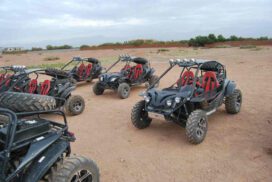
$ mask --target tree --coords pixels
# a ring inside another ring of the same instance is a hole
[[[217,36],[217,40],[218,42],[222,42],[226,41],[226,40],[224,36],[220,34],[220,35]]]
[[[229,39],[232,41],[238,41],[240,39],[236,36],[234,35],[231,35]]]

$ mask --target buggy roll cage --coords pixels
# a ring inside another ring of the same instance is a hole
[[[73,62],[77,62],[75,66],[78,66],[80,63],[87,62],[95,64],[99,63],[100,62],[96,59],[94,58],[85,58],[77,57],[73,57],[72,60],[65,64],[61,69],[62,70],[63,70],[69,65]]]
[[[197,59],[170,59],[169,61],[170,67],[165,70],[153,84],[149,86],[147,90],[154,88],[154,87],[161,79],[163,77],[174,67],[177,65],[177,66],[182,67],[182,70],[180,74],[180,78],[185,70],[189,71],[190,70],[193,68],[194,69],[196,69],[195,74],[196,75],[198,75],[198,74],[200,70],[202,74],[202,71],[214,71],[218,72],[223,71],[223,77],[226,78],[226,71],[224,66],[218,62],[216,61],[205,60]],[[196,83],[198,78],[195,76],[193,82],[193,88],[197,87],[196,86]],[[171,86],[171,87],[175,85],[175,83]]]
[[[138,57],[131,56],[127,54],[123,54],[125,55],[119,55],[119,56],[118,60],[111,65],[105,72],[106,73],[111,70],[114,66],[120,62],[124,62],[127,64],[124,66],[128,66],[131,62],[133,62],[137,64],[148,64],[150,67],[150,63],[149,61],[141,60],[137,59]]]
[[[64,124],[63,124],[56,122],[50,121],[50,123],[54,126],[58,127],[58,131],[56,135],[61,136],[63,133],[66,134],[68,130],[67,120],[65,115],[64,112],[63,112],[59,110],[43,111],[29,112],[15,113],[10,110],[2,108],[0,108],[0,111],[1,115],[5,115],[9,118],[9,122],[7,128],[7,135],[3,150],[1,151],[0,152],[0,161],[2,161],[2,163],[0,167],[0,181],[5,181],[5,173],[8,166],[9,159],[11,152],[21,147],[29,145],[33,140],[20,143],[21,144],[15,147],[14,147],[13,143],[15,138],[16,130],[18,122],[17,116],[20,117],[24,117],[33,116],[37,115],[38,118],[42,118],[39,116],[42,114],[54,114],[61,115],[63,118]],[[25,164],[20,164],[16,170],[12,172],[9,176],[6,176],[7,181],[8,181],[16,176],[22,169]]]

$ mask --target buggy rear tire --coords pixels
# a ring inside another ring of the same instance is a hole
[[[23,93],[13,92],[4,92],[0,94],[0,107],[6,108],[11,110],[15,112],[26,112],[41,111],[45,111],[54,110],[56,107],[56,101],[54,97],[36,94]]]
[[[95,95],[102,95],[104,92],[104,87],[98,82],[96,82],[93,87],[93,91]]]
[[[195,110],[190,114],[186,124],[186,137],[189,142],[193,144],[198,144],[202,142],[205,138],[208,128],[208,119],[206,113],[202,110]]]
[[[85,102],[83,98],[84,97],[82,97],[78,95],[71,95],[67,100],[64,105],[64,106],[66,113],[73,116],[74,115],[78,115],[82,113],[84,111],[85,107]]]
[[[130,86],[126,83],[122,83],[118,86],[118,90],[117,91],[118,95],[121,99],[125,99],[129,97],[130,93]]]
[[[91,182],[99,182],[100,180],[99,170],[95,162],[85,157],[76,155],[77,156],[72,156],[65,158],[64,159],[61,163],[56,163],[58,164],[53,167],[52,168],[51,173],[49,174],[51,181],[62,182],[82,181]]]
[[[154,84],[159,78],[157,75],[152,75],[149,80],[149,86]],[[155,88],[159,87],[159,80],[154,86]]]
[[[133,108],[131,114],[131,121],[134,126],[139,129],[143,129],[147,127],[151,124],[152,119],[148,117],[148,113],[149,112],[145,111],[145,101],[143,100],[138,102],[137,102],[135,106]]]
[[[239,89],[235,89],[232,94],[226,97],[225,100],[225,108],[227,112],[227,113],[231,114],[235,114],[239,113],[241,109],[242,99],[242,93]]]

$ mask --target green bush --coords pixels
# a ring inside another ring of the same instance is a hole
[[[44,50],[42,48],[38,47],[33,47],[32,46],[31,51],[39,51]]]
[[[73,47],[69,45],[65,45],[57,46],[47,45],[46,48],[47,50],[51,50],[64,49],[69,49],[73,48]]]

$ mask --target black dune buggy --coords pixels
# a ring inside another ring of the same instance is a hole
[[[6,66],[0,67],[0,89],[0,93],[3,89],[4,91],[8,86],[10,82],[10,79],[9,78],[13,75],[18,72],[24,72],[26,68],[25,66],[21,65],[14,65],[12,66]],[[2,83],[3,81],[3,84],[1,84]]]
[[[140,85],[144,83],[151,85],[158,79],[158,76],[154,75],[155,69],[150,67],[150,63],[145,59],[140,57],[133,57],[126,55],[124,56],[119,56],[119,59],[108,68],[105,73],[101,74],[99,77],[99,81],[94,84],[93,88],[93,92],[97,95],[102,95],[105,89],[108,89],[117,90],[118,96],[123,99],[128,98],[128,97],[130,93],[131,86],[135,86]],[[112,68],[120,62],[121,62],[125,63],[124,67],[122,68],[120,72],[118,72],[108,73]],[[159,82],[158,83],[157,81],[155,86],[158,86]],[[133,63],[136,65],[131,65],[131,63]]]
[[[68,128],[66,118],[63,112],[59,111],[45,111],[22,113],[16,115],[15,113],[9,110],[0,108],[0,182],[36,182],[40,181],[59,182],[76,182],[80,181],[93,182],[99,182],[99,169],[93,161],[82,156],[71,154],[70,142],[75,142],[75,137],[73,133],[68,131]],[[46,114],[51,114],[63,116],[63,123],[48,120],[43,117]]]
[[[85,105],[84,99],[78,95],[72,95],[71,93],[76,87],[69,77],[60,79],[56,76],[50,75],[47,74],[46,70],[42,69],[25,69],[24,71],[18,72],[7,78],[3,80],[0,84],[1,91],[0,94],[0,107],[4,107],[12,110],[16,112],[41,111],[50,110],[64,106],[66,112],[71,115],[77,115],[83,112]],[[47,78],[44,81],[43,78]]]
[[[91,82],[93,79],[98,78],[102,71],[102,67],[100,61],[94,58],[86,58],[74,57],[71,61],[64,65],[61,69],[49,68],[46,70],[47,74],[54,76],[56,76],[60,79],[69,77],[74,79],[76,83],[77,82],[81,82],[84,81]]]
[[[207,116],[215,112],[219,106],[225,103],[225,108],[228,113],[235,114],[240,111],[242,102],[242,94],[240,90],[236,88],[236,84],[226,78],[226,71],[223,65],[216,61],[186,60],[182,60],[170,61],[170,66],[159,78],[159,80],[176,65],[180,67],[182,71],[181,72],[178,81],[168,88],[157,90],[152,85],[141,95],[145,98],[136,104],[132,110],[131,119],[134,126],[140,129],[147,128],[150,124],[152,119],[148,115],[149,112],[156,113],[164,115],[165,119],[176,123],[186,128],[186,135],[189,142],[194,144],[198,144],[202,142],[206,135],[208,127],[208,121]]]

